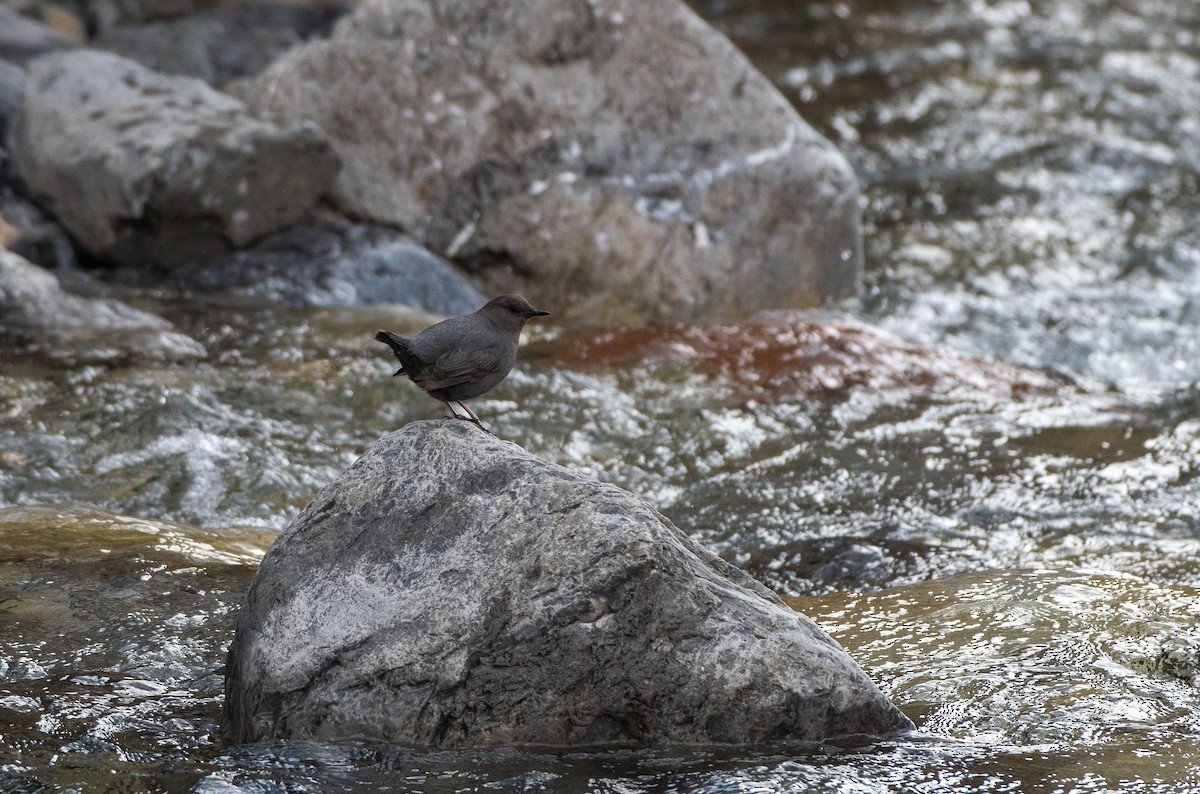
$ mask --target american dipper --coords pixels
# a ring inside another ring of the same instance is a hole
[[[402,365],[393,376],[405,374],[425,392],[446,404],[456,419],[468,418],[486,431],[483,424],[463,401],[481,396],[489,391],[505,378],[515,363],[520,331],[531,317],[550,315],[548,311],[534,309],[521,295],[506,294],[494,298],[476,312],[438,322],[413,337],[403,337],[387,331],[379,331],[374,338],[388,345]],[[469,415],[462,418],[454,408],[455,403]]]

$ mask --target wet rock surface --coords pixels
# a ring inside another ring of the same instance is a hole
[[[241,103],[196,80],[165,76],[109,53],[79,51],[48,56],[31,65],[20,110],[12,122],[9,140],[12,169],[92,254],[127,264],[165,264],[186,261],[200,254],[241,246],[297,220],[327,188],[337,168],[336,158],[312,125],[279,126],[254,119]]]
[[[813,739],[848,733],[886,733],[912,726],[835,642],[756,581],[691,541],[665,518],[629,493],[545,462],[465,422],[418,422],[380,440],[311,503],[274,544],[261,565],[239,620],[227,667],[226,732],[235,742],[271,738],[365,738],[452,747],[524,743],[558,745],[621,741],[654,744]]]
[[[843,157],[807,125],[737,50],[680,4],[672,2],[523,2],[492,6],[407,0],[364,3],[340,23],[330,40],[303,45],[281,58],[240,93],[256,111],[284,121],[313,120],[322,127],[344,161],[332,198],[350,214],[415,230],[422,243],[472,272],[488,292],[515,288],[534,300],[567,302],[577,322],[598,324],[737,314],[766,307],[790,307],[854,292],[861,268],[856,181]]]

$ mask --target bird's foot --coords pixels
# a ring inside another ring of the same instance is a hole
[[[490,430],[466,404],[460,401],[454,401],[446,403],[455,419],[470,421],[484,431],[494,436],[496,434]],[[466,412],[466,416],[459,414],[455,407],[456,405],[460,407]]]
[[[485,432],[495,437],[497,435],[481,421],[477,418],[465,417],[455,417],[462,420],[470,422],[478,427]]]

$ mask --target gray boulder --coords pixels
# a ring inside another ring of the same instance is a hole
[[[131,307],[114,299],[82,296],[65,291],[54,274],[29,262],[13,252],[0,248],[0,338],[8,342],[19,339],[18,351],[35,351],[76,362],[97,363],[131,358],[176,361],[203,357],[207,353],[198,342],[173,330],[171,324],[160,317]]]
[[[12,121],[9,140],[13,172],[23,179],[35,196],[56,215],[87,251],[121,263],[169,265],[248,243],[299,219],[329,186],[339,165],[319,131],[311,124],[278,125],[254,119],[241,103],[194,79],[166,76],[109,53],[82,50],[45,56],[30,65],[20,109]]]
[[[179,18],[136,25],[115,26],[93,40],[92,45],[138,62],[163,73],[195,77],[215,86],[221,86],[234,79],[254,76],[290,48],[306,41],[328,35],[333,24],[349,7],[341,4],[308,5],[247,0],[243,2],[213,6]]]
[[[381,439],[319,495],[274,542],[254,579],[229,652],[225,700],[227,736],[236,743],[270,738],[382,740],[451,747],[528,743],[559,745],[623,741],[648,744],[808,740],[848,733],[883,734],[912,726],[830,637],[751,578],[696,544],[661,515],[629,493],[543,461],[462,421],[416,422]]]
[[[465,267],[491,292],[516,288],[536,302],[554,303],[565,317],[599,324],[744,314],[764,308],[801,306],[856,291],[862,270],[857,181],[843,156],[809,127],[735,47],[676,0],[522,0],[484,5],[468,0],[368,0],[337,24],[332,38],[294,49],[239,91],[252,108],[283,121],[313,120],[320,124],[345,162],[332,197],[349,214],[412,229],[426,246]]]

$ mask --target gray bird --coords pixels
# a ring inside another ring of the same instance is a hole
[[[404,374],[429,395],[445,403],[455,418],[467,418],[486,429],[479,419],[463,401],[476,398],[488,392],[505,378],[515,363],[520,333],[529,318],[551,314],[533,307],[520,295],[506,294],[494,298],[476,312],[438,322],[412,337],[403,337],[387,331],[379,331],[374,338],[388,345],[402,365],[393,376]],[[461,417],[453,405],[459,405],[469,416]]]

